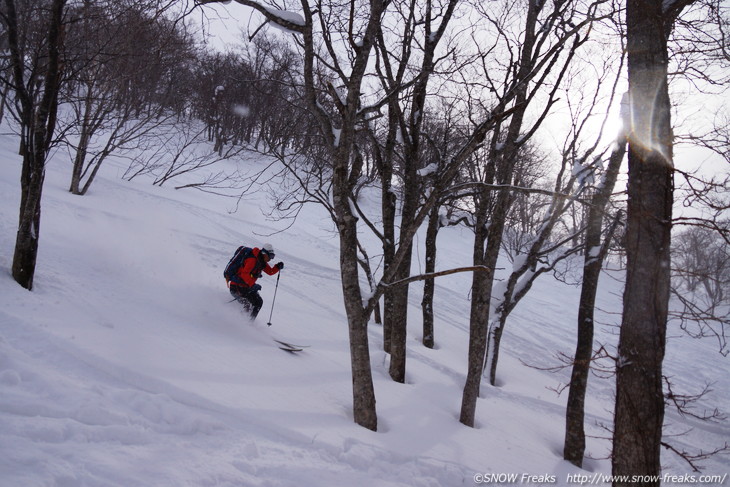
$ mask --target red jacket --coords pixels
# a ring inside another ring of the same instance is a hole
[[[257,280],[261,275],[262,271],[269,275],[274,275],[279,271],[278,267],[273,267],[264,261],[259,248],[254,248],[252,251],[252,256],[244,260],[243,263],[237,272],[238,277],[249,287],[253,287]],[[237,283],[231,282],[232,285]]]

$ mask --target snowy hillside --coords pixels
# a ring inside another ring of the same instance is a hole
[[[155,187],[144,181],[125,182],[118,177],[126,167],[109,163],[86,197],[67,193],[70,171],[61,153],[50,163],[44,191],[39,260],[33,293],[21,289],[10,276],[18,210],[20,165],[15,137],[0,137],[0,486],[338,486],[471,486],[490,478],[480,474],[518,475],[517,485],[568,484],[569,474],[610,474],[607,439],[613,404],[612,380],[590,377],[588,409],[589,459],[583,471],[561,460],[566,394],[558,395],[552,390],[568,379],[569,370],[553,373],[526,366],[554,367],[557,353],[573,354],[578,289],[546,279],[538,283],[507,323],[497,387],[483,386],[475,430],[457,422],[466,366],[470,277],[456,274],[436,283],[436,350],[420,346],[420,284],[413,285],[407,385],[389,380],[380,327],[371,323],[370,332],[379,422],[377,434],[357,426],[352,422],[349,348],[339,280],[337,241],[326,215],[314,206],[304,210],[295,224],[268,221],[261,215],[267,204],[264,192],[237,201],[197,191]],[[696,393],[709,381],[714,391],[704,399],[703,408],[730,410],[729,362],[715,351],[715,343],[692,340],[673,330],[665,367],[683,393]],[[268,240],[284,263],[270,329],[267,325],[276,279],[266,276],[259,280],[265,303],[258,320],[250,324],[229,297],[222,275],[223,267],[238,244],[261,245]],[[680,448],[712,450],[730,439],[730,423],[705,424],[668,410],[668,433],[687,433],[670,439]],[[469,231],[451,228],[440,235],[438,269],[468,264],[471,253]],[[616,322],[622,285],[604,275],[599,302],[601,322]],[[665,471],[679,475],[694,472],[672,453],[664,452]],[[704,475],[730,473],[728,455],[708,459]],[[296,356],[276,349],[273,337],[312,346]],[[615,329],[607,325],[598,330],[601,342],[615,345]]]

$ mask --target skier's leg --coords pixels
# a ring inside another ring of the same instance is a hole
[[[241,304],[245,312],[249,313],[251,312],[252,304],[248,297],[248,293],[243,289],[239,286],[232,285],[230,288],[230,293],[235,299],[235,300]]]
[[[263,300],[257,291],[249,295],[249,299],[251,303],[252,307],[251,314],[254,319],[255,319],[263,305]]]

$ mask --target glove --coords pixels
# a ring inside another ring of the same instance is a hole
[[[255,285],[251,287],[251,292],[255,292],[253,293],[260,291],[262,289],[261,285],[257,284],[253,284]]]
[[[275,267],[281,270],[284,268],[284,264],[283,262],[279,262],[275,264]]]

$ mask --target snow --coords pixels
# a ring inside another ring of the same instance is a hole
[[[594,246],[587,249],[587,258],[584,262],[584,267],[587,267],[593,263],[599,258],[602,248],[601,246]]]
[[[285,21],[302,27],[306,25],[305,21],[301,14],[295,12],[283,10],[276,9],[269,7],[263,6],[267,11],[274,16]]]
[[[496,388],[483,384],[475,429],[460,425],[458,416],[466,369],[471,275],[456,274],[437,280],[435,350],[420,345],[420,285],[412,285],[406,385],[391,382],[382,343],[382,328],[372,322],[369,328],[380,431],[365,430],[352,422],[349,344],[338,271],[338,241],[325,212],[314,206],[303,209],[296,223],[268,221],[261,213],[268,204],[265,191],[233,201],[210,193],[153,186],[141,178],[123,182],[124,161],[111,159],[85,197],[68,193],[69,165],[61,151],[48,163],[35,287],[31,293],[19,287],[10,276],[19,201],[20,165],[15,137],[0,134],[0,368],[0,483],[4,486],[384,486],[462,486],[507,474],[549,476],[564,486],[568,475],[589,472],[610,473],[605,425],[611,425],[613,381],[591,376],[587,401],[588,458],[583,471],[561,460],[566,395],[550,391],[569,378],[569,370],[553,373],[531,367],[556,365],[555,353],[573,354],[578,289],[543,279],[513,312],[504,330]],[[221,271],[239,244],[259,245],[270,240],[286,265],[281,275],[270,327],[266,326],[276,281],[267,275],[260,279],[265,304],[257,322],[248,321],[226,290]],[[697,392],[705,382],[713,382],[713,391],[700,405],[707,410],[730,405],[730,381],[725,360],[710,341],[691,340],[675,329],[671,331],[665,370],[685,393]],[[668,434],[691,431],[673,439],[684,449],[714,449],[730,437],[728,423],[702,423],[668,410]],[[615,346],[621,283],[603,276],[599,300],[597,342]],[[441,270],[470,263],[472,242],[469,230],[450,226],[440,231],[438,266]],[[730,469],[727,455],[707,460],[705,474],[726,474]],[[675,474],[692,473],[682,461],[663,450],[666,471]],[[273,338],[312,346],[295,356],[276,349]],[[268,162],[253,156],[239,168],[262,169]],[[416,255],[424,255],[420,237]]]
[[[526,260],[527,262],[528,254],[526,253],[524,254],[519,254],[513,257],[513,265],[512,267],[514,273],[518,271],[524,267]]]
[[[292,24],[303,28],[306,24],[305,20],[301,14],[294,12],[285,10],[281,10],[266,6],[262,6],[268,13],[286,23]],[[299,34],[300,32],[290,29],[276,21],[275,21],[270,24],[277,29],[290,34]]]
[[[577,195],[587,185],[591,185],[594,181],[594,176],[595,165],[583,165],[584,160],[576,159],[573,165],[572,172],[572,176],[575,177],[578,182],[578,187],[575,191]]]
[[[585,171],[585,167],[583,165],[582,160],[578,159],[577,158],[574,162],[572,170],[572,175],[577,177],[579,175],[584,171]]]
[[[433,174],[438,171],[438,163],[434,163],[429,164],[423,168],[417,171],[417,174],[422,177],[425,177]]]
[[[332,89],[337,98],[342,105],[347,106],[348,102],[347,100],[348,94],[346,87],[342,86],[338,87],[333,86]]]
[[[332,130],[332,131],[334,139],[333,145],[338,148],[339,144],[341,135],[341,129],[335,128],[333,125]]]
[[[250,114],[250,109],[247,105],[241,104],[237,104],[232,107],[232,111],[238,116],[243,118],[247,118]]]

